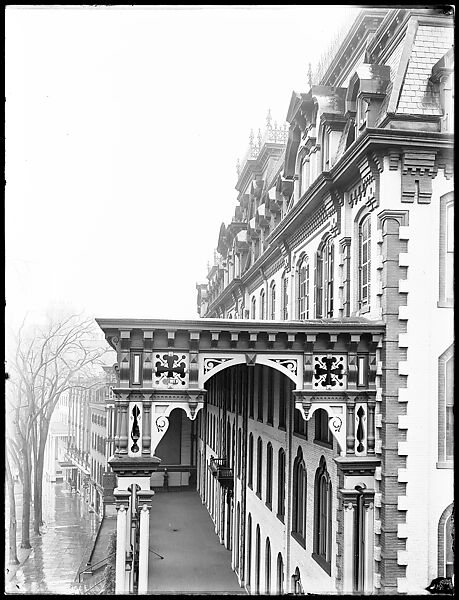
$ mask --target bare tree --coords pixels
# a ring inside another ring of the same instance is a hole
[[[32,488],[32,466],[33,471],[34,521],[34,532],[40,535],[40,527],[43,523],[42,512],[42,487],[45,449],[52,414],[62,394],[72,386],[74,378],[79,374],[84,376],[94,372],[102,356],[108,349],[93,319],[85,319],[76,314],[56,319],[50,319],[44,327],[36,327],[24,334],[24,323],[20,329],[15,342],[15,356],[11,363],[11,371],[9,381],[13,391],[11,395],[14,408],[14,432],[20,452],[23,476],[23,512],[22,547],[30,547],[28,532],[30,525],[30,508]]]
[[[5,454],[5,470],[6,482],[8,491],[9,517],[9,556],[8,561],[10,565],[19,564],[17,553],[17,523],[16,514],[15,491],[15,483],[10,466],[10,462],[8,457],[8,453]]]

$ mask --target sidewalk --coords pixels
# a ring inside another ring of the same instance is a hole
[[[239,585],[236,574],[231,570],[231,553],[221,544],[215,533],[213,522],[196,491],[184,491],[171,494],[157,494],[153,497],[150,520],[150,549],[165,557],[161,559],[150,551],[149,564],[149,594],[175,593],[228,594],[247,594]]]
[[[29,554],[22,563],[13,575],[9,573],[5,585],[5,591],[10,594],[50,593],[55,594],[79,594],[79,589],[73,582],[81,561],[97,530],[98,518],[94,513],[90,513],[78,494],[71,494],[64,483],[45,484],[43,491],[43,518],[45,522],[41,536],[36,536],[31,532],[31,541],[32,549]]]

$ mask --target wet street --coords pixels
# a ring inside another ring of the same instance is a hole
[[[71,494],[65,483],[49,483],[45,481],[43,485],[43,518],[45,522],[41,536],[36,536],[31,525],[31,540],[32,550],[24,563],[20,565],[14,576],[6,578],[5,591],[11,594],[78,594],[79,590],[74,581],[86,549],[91,545],[97,530],[99,519],[94,513],[89,513],[88,508],[77,493]],[[18,506],[18,550],[20,545],[20,506]],[[17,498],[19,505],[21,495]]]

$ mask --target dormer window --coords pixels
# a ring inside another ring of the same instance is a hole
[[[307,156],[302,159],[300,167],[300,192],[299,196],[302,197],[308,188],[309,186],[309,173],[310,165],[309,156]]]
[[[357,133],[362,132],[368,125],[368,116],[370,104],[370,100],[367,98],[358,98],[357,121]]]

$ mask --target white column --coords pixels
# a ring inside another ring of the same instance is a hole
[[[138,593],[146,593],[148,590],[148,574],[149,552],[149,519],[150,509],[148,505],[144,504],[140,512],[140,529],[139,552],[139,565],[138,588]]]
[[[125,567],[126,545],[126,529],[127,513],[125,504],[117,507],[117,532],[116,555],[116,574],[115,593],[125,593]]]
[[[374,547],[375,543],[374,538],[374,506],[372,501],[364,507],[365,521],[364,527],[365,529],[365,565],[364,588],[364,592],[374,592],[374,584],[373,580],[374,576]]]
[[[354,514],[355,506],[350,502],[345,502],[343,511],[344,515],[343,532],[343,593],[352,593],[354,586],[353,582],[354,564]]]

